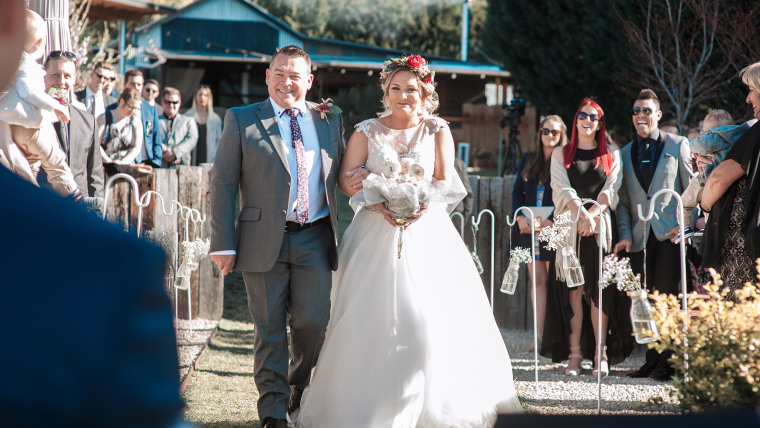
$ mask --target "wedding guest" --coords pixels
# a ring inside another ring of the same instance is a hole
[[[162,142],[163,150],[163,160],[162,167],[169,167],[173,168],[179,165],[192,165],[192,153],[198,141],[198,130],[195,121],[190,117],[178,114],[181,103],[180,91],[172,87],[165,87],[161,94],[161,100],[163,107],[164,113],[160,118],[160,125],[164,138]]]
[[[124,81],[124,77],[118,73],[116,73],[114,81],[109,79],[105,81],[103,89],[103,93],[109,95],[113,98],[118,98],[120,94],[120,90],[118,90],[123,88]]]
[[[703,128],[698,127],[694,127],[689,130],[686,136],[689,141],[695,139],[701,135],[702,129]]]
[[[83,90],[75,92],[77,100],[85,104],[87,111],[96,118],[104,113],[106,107],[118,101],[103,89],[106,87],[106,82],[113,82],[116,78],[116,72],[113,65],[104,61],[96,62],[90,74],[90,80],[88,86]]]
[[[551,156],[555,147],[567,145],[567,131],[566,126],[560,117],[555,115],[550,115],[543,119],[539,125],[535,150],[524,155],[519,166],[512,194],[512,206],[515,210],[522,206],[553,206],[552,189],[550,184],[551,162]],[[544,319],[546,307],[546,286],[549,263],[555,254],[542,243],[536,254],[537,263],[535,268],[536,278],[536,293],[532,297],[536,302],[536,315],[539,350],[543,339]],[[534,225],[530,223],[529,219],[522,212],[517,215],[517,223],[512,231],[512,247],[530,248],[531,242],[530,235]],[[553,223],[551,217],[542,219],[541,228],[549,226]],[[532,264],[527,264],[528,275],[532,275]],[[533,343],[530,348],[531,352],[537,344]]]
[[[702,267],[714,267],[720,274],[725,286],[730,290],[728,298],[732,300],[734,290],[740,287],[746,282],[754,282],[756,274],[754,260],[760,256],[760,236],[757,232],[758,214],[757,196],[760,185],[758,154],[760,147],[760,126],[756,122],[734,145],[725,158],[712,172],[706,182],[700,204],[703,211],[709,213],[702,243],[703,251]],[[760,120],[760,61],[744,68],[740,73],[743,82],[748,88],[747,103],[752,105],[755,118]],[[709,156],[697,156],[697,163],[700,170],[713,161]]]
[[[59,122],[54,125],[57,142],[66,155],[66,160],[69,165],[78,188],[83,195],[101,199],[90,209],[97,210],[104,196],[104,174],[95,118],[89,113],[71,104],[69,108],[71,120],[67,125]],[[53,89],[61,90],[65,93],[70,93],[76,83],[76,65],[74,61],[65,55],[49,55],[45,63],[45,88],[47,92]],[[42,186],[49,181],[43,169],[38,176],[38,182]]]
[[[609,365],[623,361],[633,349],[632,330],[628,315],[630,300],[624,295],[618,293],[614,286],[603,289],[601,322],[599,326],[599,306],[598,297],[599,245],[605,253],[611,252],[616,239],[614,210],[618,202],[618,192],[621,185],[620,158],[618,147],[607,144],[605,115],[600,105],[594,100],[587,98],[581,102],[573,122],[572,135],[568,146],[554,148],[551,161],[551,184],[556,216],[568,210],[578,221],[570,226],[570,245],[577,255],[583,271],[584,284],[570,289],[563,268],[563,254],[558,250],[549,271],[550,278],[547,289],[547,304],[542,355],[549,356],[555,361],[570,360],[564,374],[571,376],[580,375],[582,358],[594,359],[593,375],[608,376]],[[593,199],[600,205],[602,210],[595,204],[585,208],[580,199]],[[590,309],[591,329],[584,314]],[[601,350],[601,361],[596,357]]]
[[[641,275],[649,292],[656,290],[661,293],[678,294],[680,277],[680,251],[678,246],[670,241],[672,229],[678,225],[677,210],[677,200],[669,194],[661,195],[657,201],[656,217],[650,220],[640,220],[636,206],[648,207],[652,195],[661,189],[670,189],[680,194],[685,190],[692,175],[691,158],[688,139],[659,130],[658,125],[662,115],[658,96],[650,89],[642,89],[634,102],[632,110],[632,121],[637,133],[635,139],[621,149],[620,155],[623,166],[623,183],[620,190],[620,202],[617,209],[618,229],[621,238],[614,250],[616,254],[623,250],[629,255],[633,272]],[[668,362],[670,353],[659,354],[653,349],[648,349],[645,365],[628,375],[633,378],[650,377],[659,380],[669,380],[674,373]]]
[[[210,89],[207,85],[201,85],[196,91],[193,97],[192,106],[184,115],[193,118],[198,128],[198,141],[196,147],[193,151],[193,165],[199,165],[203,163],[214,163],[217,146],[222,133],[222,119],[213,111],[213,95]]]
[[[142,149],[143,138],[137,115],[139,103],[141,102],[140,94],[135,88],[126,88],[120,94],[116,108],[108,108],[104,114],[97,118],[97,123],[101,156],[106,172],[110,175],[128,170],[123,167],[116,167],[119,165],[127,167],[132,164]]]
[[[157,104],[156,100],[159,96],[159,86],[158,82],[154,79],[149,79],[145,81],[142,91],[142,96],[143,100],[156,109],[160,117],[163,113],[163,109],[159,102]]]
[[[163,151],[161,143],[163,141],[163,137],[159,123],[159,116],[155,108],[149,105],[147,101],[140,100],[135,116],[138,120],[135,121],[135,129],[144,137],[144,142],[139,153],[134,162],[148,166],[157,168],[161,166]],[[128,69],[124,76],[124,87],[137,90],[139,96],[142,92],[144,82],[144,78],[142,72],[136,69]],[[112,104],[109,109],[117,108],[117,104]]]
[[[11,138],[26,156],[33,183],[37,184],[36,178],[40,165],[46,172],[53,189],[60,195],[80,202],[84,196],[79,190],[66,160],[66,155],[57,143],[53,124],[59,122],[68,122],[70,118],[69,109],[64,104],[47,93],[45,89],[44,73],[37,61],[43,56],[46,40],[45,25],[43,19],[35,12],[27,9],[25,18],[26,28],[26,38],[21,62],[16,75],[9,88],[21,100],[41,112],[43,119],[39,126],[31,128],[17,123],[8,122]],[[62,51],[51,51],[51,56],[69,56],[76,58],[74,53]],[[68,98],[69,94],[55,94],[59,99]]]

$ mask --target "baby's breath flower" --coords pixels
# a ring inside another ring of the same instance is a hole
[[[510,262],[518,263],[532,263],[532,253],[529,249],[520,247],[516,247],[511,250],[510,255]]]
[[[197,238],[193,241],[182,241],[183,253],[183,258],[185,263],[198,263],[201,259],[207,255],[210,248],[210,243],[209,239],[202,240]]]

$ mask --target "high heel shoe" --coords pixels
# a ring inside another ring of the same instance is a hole
[[[594,361],[594,368],[592,371],[592,376],[598,376],[599,372],[601,372],[601,377],[605,377],[609,375],[609,367],[606,354],[606,347],[603,348],[601,363],[597,364],[598,363],[597,358],[597,354],[595,354]]]
[[[580,345],[576,346],[571,346],[570,349],[571,352],[569,356],[570,360],[567,367],[564,372],[564,375],[569,376],[578,376],[581,371],[580,363],[581,364],[583,357],[581,353],[580,354],[581,349]]]
[[[540,352],[543,336],[542,334],[538,334],[537,337],[538,343],[538,348]],[[531,352],[530,353],[534,352],[535,348],[536,342],[532,342],[530,346],[528,347],[527,352]]]

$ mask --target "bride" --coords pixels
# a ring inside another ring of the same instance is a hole
[[[379,118],[361,122],[349,141],[341,167],[340,189],[361,205],[363,195],[350,187],[346,172],[362,166],[379,175],[389,154],[396,159],[410,158],[424,168],[425,179],[432,179],[437,190],[433,202],[419,212],[409,213],[401,254],[398,258],[398,227],[383,203],[361,207],[345,233],[339,253],[340,265],[333,278],[332,305],[326,338],[309,386],[303,393],[297,427],[353,428],[358,427],[492,427],[498,413],[523,412],[514,389],[509,355],[494,320],[480,279],[467,249],[446,213],[448,205],[455,206],[465,193],[454,167],[454,143],[446,121],[432,115],[438,104],[433,81],[434,73],[422,57],[415,55],[386,61],[381,76],[385,113]]]

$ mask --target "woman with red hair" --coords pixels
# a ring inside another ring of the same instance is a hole
[[[614,210],[618,201],[618,193],[622,180],[619,151],[615,145],[606,143],[606,122],[603,110],[596,101],[586,97],[580,104],[573,121],[571,141],[564,147],[556,147],[552,155],[551,181],[556,216],[568,210],[579,221],[571,225],[570,244],[580,261],[585,282],[582,286],[570,288],[566,285],[562,265],[562,254],[559,250],[553,263],[555,275],[551,275],[547,290],[547,304],[543,343],[541,353],[557,362],[569,359],[566,375],[575,376],[581,374],[581,363],[584,358],[595,360],[593,375],[599,370],[605,377],[609,372],[608,361],[614,364],[623,360],[633,349],[630,322],[626,322],[626,310],[618,310],[621,298],[613,285],[603,291],[602,325],[598,327],[598,257],[600,244],[604,252],[611,252],[616,236]],[[596,361],[597,331],[608,332],[615,331],[602,337],[602,362]],[[600,228],[599,208],[595,205],[583,205],[580,199],[593,199],[601,206],[603,222]],[[584,312],[591,314],[584,318]],[[619,323],[616,314],[621,315]]]

